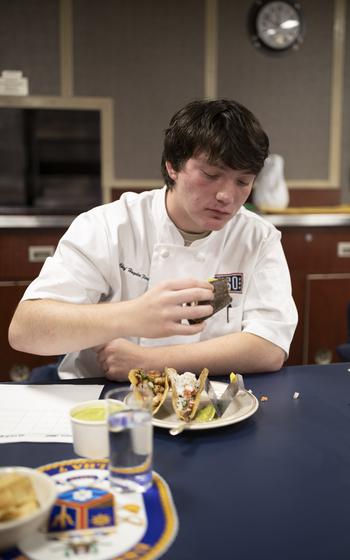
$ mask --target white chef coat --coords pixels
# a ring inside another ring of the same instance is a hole
[[[203,331],[197,335],[169,337],[158,339],[132,338],[128,339],[143,346],[163,345],[194,342],[240,331],[252,333],[268,340],[282,348],[287,356],[297,322],[297,312],[291,293],[290,275],[280,240],[281,234],[274,226],[256,214],[243,208],[219,231],[213,231],[207,237],[194,241],[189,247],[185,247],[183,238],[167,213],[165,203],[166,187],[139,193],[126,193],[117,201],[97,207],[77,217],[59,242],[54,255],[46,260],[39,275],[26,290],[23,299],[51,299],[82,304],[128,300],[138,297],[151,287],[166,279],[187,277],[205,279],[216,276],[227,276],[231,287],[232,304],[209,318]],[[66,354],[58,369],[61,379],[101,376],[101,372],[94,349]]]

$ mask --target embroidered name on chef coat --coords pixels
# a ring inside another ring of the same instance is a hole
[[[128,266],[127,266],[123,263],[120,262],[119,265],[120,268],[124,271],[132,275],[140,278],[147,281],[148,282],[149,281],[149,277],[143,273],[135,271],[132,267]]]
[[[226,278],[229,284],[229,289],[230,293],[237,293],[241,294],[243,290],[243,273],[229,273],[227,274],[215,274],[215,278]]]

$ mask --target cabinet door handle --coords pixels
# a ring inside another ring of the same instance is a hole
[[[338,242],[337,245],[337,256],[341,258],[349,258],[350,256],[350,242]]]
[[[28,249],[28,258],[29,262],[43,262],[47,259],[46,258],[53,255],[55,250],[55,246],[29,246]]]

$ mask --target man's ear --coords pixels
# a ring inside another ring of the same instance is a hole
[[[165,164],[167,172],[170,178],[174,181],[176,181],[178,173],[177,172],[173,167],[171,163],[172,162],[166,161]]]

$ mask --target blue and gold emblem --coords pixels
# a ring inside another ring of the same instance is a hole
[[[123,494],[115,493],[109,483],[108,460],[79,460],[75,459],[42,466],[38,469],[53,477],[57,485],[58,492],[56,501],[51,513],[47,528],[33,532],[27,540],[21,542],[20,548],[15,548],[4,553],[0,560],[60,560],[78,557],[87,560],[154,560],[160,557],[171,544],[176,537],[178,526],[176,511],[167,484],[157,473],[153,472],[153,486],[142,495],[137,493]]]

